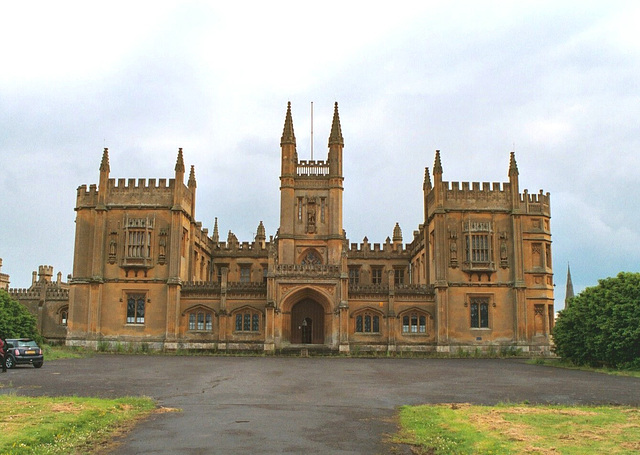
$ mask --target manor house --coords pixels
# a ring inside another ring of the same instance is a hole
[[[301,348],[337,351],[431,351],[484,350],[516,347],[526,351],[548,351],[554,313],[549,194],[520,192],[517,163],[512,152],[508,165],[508,183],[444,182],[440,152],[436,150],[434,167],[423,176],[423,218],[407,244],[397,223],[386,243],[350,243],[343,228],[343,139],[337,103],[335,104],[326,160],[300,160],[297,153],[290,102],[281,135],[280,218],[278,231],[268,237],[261,221],[254,240],[241,242],[230,232],[225,242],[219,238],[217,220],[211,236],[195,218],[196,180],[193,165],[187,177],[182,148],[178,150],[174,179],[111,179],[108,150],[103,151],[98,184],[80,186],[77,193],[74,262],[69,292],[67,345],[98,347],[102,344],[129,343],[154,349],[198,349],[275,351]]]

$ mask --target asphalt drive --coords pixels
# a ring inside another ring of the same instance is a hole
[[[0,376],[0,394],[64,396],[68,395],[110,397],[145,395],[154,398],[160,407],[179,408],[181,412],[157,413],[134,428],[112,451],[119,454],[376,454],[403,453],[403,449],[391,447],[386,437],[396,431],[395,417],[398,407],[405,404],[454,403],[494,404],[500,402],[516,402],[574,404],[619,404],[640,406],[640,379],[527,364],[520,360],[492,359],[425,359],[318,357],[305,358],[275,357],[156,356],[99,354],[89,358],[48,361],[40,370],[29,366],[18,367]]]

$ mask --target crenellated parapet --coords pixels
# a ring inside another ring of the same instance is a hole
[[[208,234],[208,228],[202,228],[202,223],[197,221],[196,225],[195,236],[195,240],[196,244],[200,245],[200,247],[209,252],[213,251],[214,246],[214,242],[212,238]]]
[[[296,168],[296,172],[297,176],[301,177],[308,176],[312,177],[323,176],[329,176],[329,163],[325,161],[321,160],[300,160],[297,164]]]
[[[107,205],[148,205],[156,205],[170,207],[173,201],[173,195],[175,183],[175,179],[147,179],[116,179],[109,179],[107,193],[105,201]],[[185,191],[183,197],[189,199],[190,194]]]
[[[408,259],[410,256],[410,244],[404,244],[395,245],[388,239],[384,244],[376,243],[370,244],[365,236],[363,243],[350,243],[347,252],[347,257],[350,259],[371,258],[382,259]]]
[[[442,181],[439,188],[435,186],[427,193],[427,205],[431,211],[434,209],[436,204],[436,192],[440,191],[443,209],[466,209],[471,208],[475,209],[496,210],[509,210],[511,201],[511,185],[507,182],[455,182]]]
[[[41,294],[39,289],[29,288],[28,289],[24,288],[9,288],[8,292],[12,298],[18,300],[39,299]]]
[[[46,300],[49,301],[55,300],[60,301],[65,301],[69,299],[69,289],[58,288],[54,288],[48,287],[46,293]]]
[[[532,214],[539,214],[547,216],[550,216],[550,192],[544,193],[542,189],[536,194],[529,194],[527,190],[525,190],[520,196],[520,208],[523,213]]]
[[[106,204],[113,205],[152,205],[171,206],[173,201],[173,194],[175,183],[175,179],[157,179],[153,178],[149,179],[108,179],[105,200]],[[99,191],[96,184],[91,184],[88,188],[84,185],[79,186],[77,190],[77,207],[89,207],[96,206],[98,202]],[[185,192],[184,197],[190,198],[189,192]]]
[[[259,258],[266,258],[268,254],[270,242],[266,242],[263,249],[261,242],[220,242],[216,243],[212,241],[212,251],[215,256],[248,257]]]
[[[91,184],[87,189],[87,184],[77,187],[77,193],[76,208],[87,207],[96,207],[98,200],[98,190],[96,184]]]

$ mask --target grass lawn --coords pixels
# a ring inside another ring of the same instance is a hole
[[[400,433],[394,437],[393,442],[413,445],[415,454],[571,454],[579,455],[602,454],[640,454],[640,408],[602,406],[594,407],[513,405],[503,404],[495,406],[474,406],[467,404],[440,405],[406,406],[400,410]]]
[[[640,377],[640,371],[636,370],[626,370],[607,368],[595,368],[587,366],[578,366],[568,361],[558,358],[537,358],[526,361],[530,364],[551,366],[555,367],[588,371],[592,371],[602,373],[613,375],[623,376]]]
[[[115,436],[131,428],[138,420],[147,416],[155,409],[155,403],[150,398],[135,398],[107,399],[68,397],[28,397],[1,395],[0,400],[0,453],[8,455],[39,454],[86,454],[99,452],[100,448],[108,447]]]
[[[45,362],[52,360],[60,359],[73,358],[83,358],[92,356],[95,352],[84,348],[74,348],[65,346],[57,345],[53,345],[43,344],[42,346]]]

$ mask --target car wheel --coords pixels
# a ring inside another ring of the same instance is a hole
[[[43,362],[34,362],[33,365],[35,368],[39,368],[43,366]]]
[[[5,363],[7,369],[11,369],[14,368],[15,364],[15,362],[12,356],[7,356]]]

